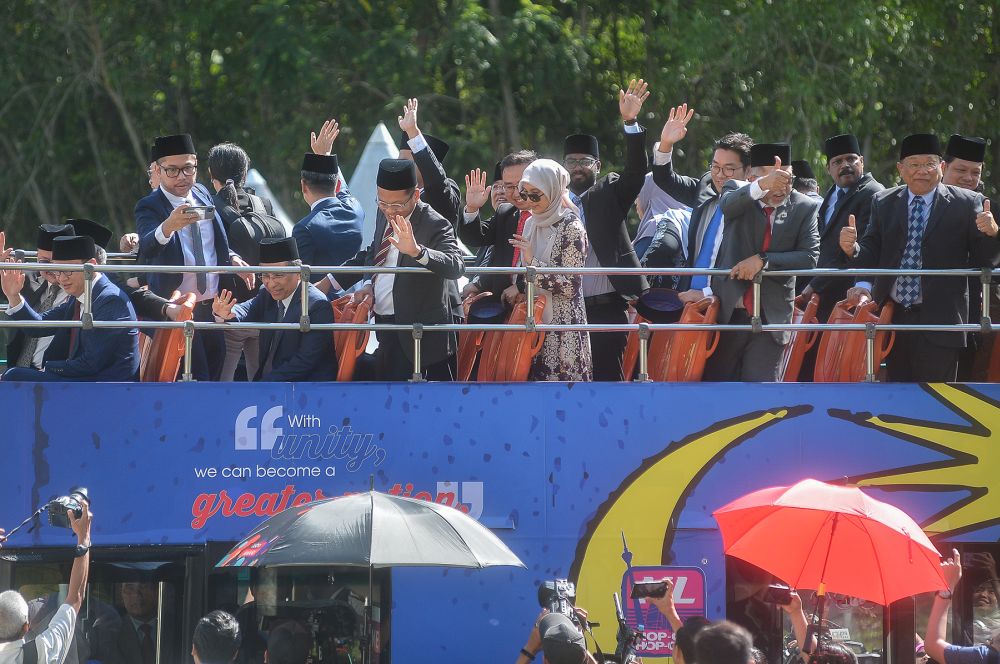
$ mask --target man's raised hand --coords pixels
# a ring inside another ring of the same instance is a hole
[[[466,206],[465,211],[470,214],[476,213],[479,209],[483,207],[490,197],[490,188],[486,183],[487,172],[477,168],[469,173],[465,178],[466,190]]]
[[[679,106],[671,108],[667,119],[661,131],[659,147],[660,152],[671,152],[674,144],[681,141],[686,135],[687,131],[687,126],[693,117],[695,111],[685,103]]]
[[[402,115],[398,117],[398,122],[401,130],[406,133],[408,138],[412,140],[420,133],[417,127],[418,100],[415,98],[408,100],[404,106]]]
[[[216,297],[213,301],[212,307],[214,315],[224,320],[229,320],[234,318],[232,310],[236,304],[235,298],[230,291],[223,289]]]
[[[333,144],[340,132],[339,123],[334,119],[328,119],[322,126],[318,134],[311,131],[310,142],[313,153],[321,155],[331,155]]]
[[[854,257],[856,250],[856,245],[858,236],[856,226],[856,219],[854,214],[849,216],[847,225],[841,229],[839,240],[839,244],[842,251],[850,258]]]
[[[622,119],[626,122],[631,122],[636,120],[643,104],[649,96],[648,85],[643,79],[636,80],[632,79],[629,84],[627,90],[620,88],[619,95],[619,106]]]
[[[990,237],[996,237],[999,229],[990,209],[990,199],[985,199],[983,205],[983,211],[977,215],[976,224],[979,231]]]
[[[20,270],[4,269],[0,271],[0,286],[8,300],[9,306],[13,307],[18,306],[21,302],[20,293],[25,281],[24,271]],[[13,263],[14,261],[8,259],[5,263]]]

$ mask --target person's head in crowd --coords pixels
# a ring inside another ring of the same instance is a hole
[[[320,155],[312,153],[305,153],[302,162],[300,174],[300,189],[306,203],[311,206],[317,201],[335,196],[339,191],[339,161],[337,155]]]
[[[149,621],[156,617],[158,602],[158,585],[153,582],[126,582],[121,585],[120,591],[122,603],[127,614],[131,617],[141,622]]]
[[[766,178],[779,168],[787,172],[791,172],[791,146],[786,143],[762,143],[751,146],[751,160],[750,181]],[[774,206],[780,205],[789,195],[791,191],[790,185],[787,189],[778,187],[769,190],[768,194],[761,200],[767,205]],[[776,159],[780,159],[780,167],[775,167]]]
[[[108,228],[94,221],[84,218],[73,218],[66,221],[72,228],[76,236],[87,236],[94,240],[96,257],[97,263],[103,265],[107,263],[107,246],[113,236],[113,232]]]
[[[287,237],[278,239],[272,238],[262,239],[259,244],[261,268],[295,266],[302,266],[295,237]],[[265,272],[261,273],[261,281],[273,299],[277,302],[284,300],[298,291],[301,281],[300,273],[291,272]]]
[[[265,664],[305,664],[309,657],[312,649],[312,635],[302,624],[296,621],[289,621],[281,624],[270,632],[264,657]]]
[[[541,219],[548,219],[554,214],[558,214],[561,207],[574,207],[568,196],[568,188],[570,181],[570,176],[566,169],[557,162],[550,159],[540,159],[531,163],[524,171],[521,178],[518,196],[526,201],[526,209],[532,213],[533,217]]]
[[[949,139],[944,156],[943,183],[970,190],[977,190],[980,185],[987,147],[985,139],[977,137],[970,137],[954,134]]]
[[[539,634],[541,641],[545,664],[579,664],[584,661],[587,653],[584,635],[567,616],[559,613],[549,613],[541,618],[538,625]]]
[[[19,592],[11,590],[0,593],[0,644],[20,640],[29,631],[29,610],[27,602]]]
[[[835,186],[845,189],[853,187],[864,176],[864,160],[857,137],[852,134],[844,134],[827,138],[824,145],[824,150],[827,161],[826,168]]]
[[[818,194],[819,190],[818,182],[809,162],[806,160],[795,160],[791,162],[794,177],[793,184],[793,189],[807,195]]]
[[[228,205],[233,206],[237,205],[237,190],[244,188],[250,165],[250,159],[244,149],[233,143],[227,142],[213,146],[209,151],[207,157],[209,175],[214,189]]]
[[[194,630],[191,654],[196,664],[228,664],[234,660],[239,650],[241,639],[240,629],[236,618],[224,611],[216,610],[201,618],[198,622]]]
[[[519,196],[520,182],[525,169],[534,161],[538,159],[537,153],[530,150],[522,150],[506,155],[500,163],[501,177],[501,184],[506,201],[512,204],[519,210],[527,210],[529,201]]]
[[[732,179],[743,180],[747,179],[750,162],[750,153],[753,142],[748,135],[736,132],[731,132],[716,140],[713,149],[713,155],[710,168],[713,187],[716,192],[720,192],[727,181]]]
[[[501,204],[509,202],[503,185],[502,166],[502,161],[498,161],[495,166],[491,189],[491,205],[495,211]]]
[[[154,190],[158,188],[160,184],[160,175],[156,165],[160,155],[157,145],[155,143],[150,146],[150,154],[149,152],[150,161],[147,170],[147,179],[151,190]]]
[[[903,139],[900,146],[900,155],[897,169],[902,179],[911,193],[922,196],[934,191],[942,179],[942,152],[938,138],[932,134],[913,134]]]
[[[39,263],[44,263],[48,264],[52,262],[52,252],[54,240],[59,237],[67,237],[75,235],[75,231],[71,225],[67,224],[57,225],[43,224],[38,227],[36,237],[36,261]],[[58,284],[57,273],[50,270],[43,270],[39,273],[49,284]]]
[[[53,265],[56,269],[56,277],[58,285],[70,295],[78,298],[83,295],[85,288],[85,277],[83,271],[58,271],[58,265],[81,265],[85,263],[97,264],[97,256],[95,244],[92,238],[85,236],[61,236],[53,240],[52,259]]]
[[[594,136],[585,134],[575,134],[565,137],[564,142],[564,159],[563,164],[570,176],[569,189],[580,196],[596,184],[597,176],[601,169],[601,164],[598,139]]]
[[[707,626],[700,631],[695,640],[695,654],[694,661],[698,664],[749,664],[753,645],[751,635],[745,628],[730,621],[721,621]]]
[[[443,140],[433,135],[421,132],[423,137],[431,151],[439,163],[443,165],[450,148],[449,144]],[[403,132],[398,143],[398,159],[414,162],[414,158],[413,153],[409,146],[407,133]],[[424,185],[422,173],[417,168],[416,175],[419,189],[423,189]]]
[[[686,619],[682,625],[675,634],[675,642],[674,659],[677,664],[692,664],[695,660],[695,641],[699,632],[712,623],[702,616],[693,616]]]
[[[755,647],[751,648],[751,658],[750,660],[751,664],[767,664],[767,660],[766,656],[763,651]]]
[[[974,609],[978,609],[980,612],[984,611],[995,611],[998,607],[998,600],[995,589],[993,580],[983,580],[974,587],[972,595],[972,604]]]
[[[420,199],[420,192],[418,188],[417,173],[414,162],[401,159],[384,159],[380,162],[376,180],[377,198],[377,205],[386,217],[399,216],[406,218],[411,215]]]
[[[810,657],[809,662],[812,664],[857,664],[857,659],[856,655],[852,649],[842,643],[834,641],[824,641]]]
[[[187,134],[157,137],[154,146],[158,158],[155,163],[154,170],[160,180],[160,186],[172,195],[183,198],[187,196],[196,181],[198,162],[196,150],[191,136]]]

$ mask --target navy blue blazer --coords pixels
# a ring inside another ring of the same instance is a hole
[[[77,344],[70,355],[72,332],[71,328],[54,328],[34,327],[21,329],[26,335],[38,337],[53,336],[53,340],[46,352],[44,367],[46,373],[68,380],[89,381],[132,381],[137,379],[139,367],[138,328],[90,329],[76,329]],[[136,321],[136,315],[127,295],[105,276],[94,282],[92,297],[92,313],[95,321]],[[66,302],[42,314],[38,314],[27,304],[11,316],[16,320],[57,321],[72,320],[77,299],[71,296]],[[60,354],[67,359],[52,359]]]
[[[332,334],[329,330],[320,330],[303,333],[299,331],[262,329],[259,336],[260,366],[254,380],[269,382],[290,381],[329,381],[336,380],[338,365]],[[277,322],[277,303],[265,288],[261,287],[254,298],[233,308],[236,322]],[[326,296],[311,284],[308,288],[308,298],[310,322],[314,324],[326,324],[334,322],[333,310]],[[298,323],[301,316],[301,298],[297,290],[282,321]],[[264,366],[274,344],[277,344],[270,373],[264,374]]]
[[[139,253],[140,260],[144,263],[154,265],[185,265],[180,237],[176,232],[164,246],[155,238],[155,231],[159,226],[173,211],[173,207],[158,187],[138,202],[134,210],[137,232],[140,238]],[[182,273],[149,273],[148,278],[149,289],[158,295],[169,298],[172,293],[179,288],[182,280]],[[222,219],[216,210],[214,224],[217,265],[227,266],[231,264],[228,239]],[[213,198],[204,185],[195,184],[191,191],[193,197],[201,205],[214,205]]]
[[[365,214],[360,202],[344,188],[336,196],[322,201],[293,227],[292,234],[296,241],[300,258],[306,265],[340,265],[357,254],[362,245],[362,232]],[[311,277],[314,283],[325,277],[325,273],[313,273]]]

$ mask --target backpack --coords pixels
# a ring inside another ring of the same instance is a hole
[[[259,242],[263,239],[278,239],[287,237],[287,233],[283,224],[273,216],[269,202],[256,195],[251,188],[238,191],[237,209],[229,205],[221,206],[219,212],[226,226],[230,248],[244,259],[250,265],[259,265]]]

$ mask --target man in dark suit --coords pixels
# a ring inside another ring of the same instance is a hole
[[[359,201],[340,185],[338,159],[336,155],[323,155],[308,153],[303,158],[300,179],[301,192],[305,201],[310,207],[310,213],[293,226],[292,235],[296,240],[299,255],[303,264],[330,266],[339,265],[355,255],[361,249],[364,211]],[[311,280],[315,283],[323,279],[326,273],[312,273]]]
[[[107,664],[155,664],[156,660],[158,640],[160,645],[159,656],[161,662],[174,661],[173,622],[170,615],[166,615],[162,623],[158,618],[159,590],[157,582],[128,581],[120,584],[119,591],[124,612],[114,645],[114,653],[107,659]],[[170,608],[165,604],[164,609]]]
[[[463,276],[464,266],[451,223],[420,200],[415,166],[408,160],[386,159],[380,163],[377,178],[377,192],[379,209],[374,242],[344,265],[423,267],[430,271],[425,274],[382,274],[372,276],[356,294],[354,298],[373,298],[376,323],[421,324],[445,324],[453,321],[448,282]],[[413,338],[410,331],[379,331],[377,335],[379,346],[376,358],[376,373],[379,380],[396,381],[411,378],[413,371]],[[454,377],[451,360],[457,347],[455,333],[424,333],[421,349],[421,370],[426,378],[433,380],[448,380]],[[362,279],[358,274],[340,274],[335,276],[341,286],[349,287]]]
[[[945,150],[942,183],[981,193],[982,176],[987,146],[985,138],[973,137],[954,134],[949,139]]]
[[[55,381],[131,381],[137,378],[139,362],[137,328],[92,329],[31,327],[25,329],[26,334],[53,337],[49,352],[61,346],[66,348],[65,359],[46,360],[41,370],[17,367],[10,369],[3,376],[4,380]],[[8,313],[14,320],[60,321],[81,320],[83,301],[86,297],[84,272],[61,272],[57,269],[59,285],[72,296],[61,305],[41,315],[35,312],[22,299],[20,293],[24,283],[24,272],[4,269],[0,283],[10,305]],[[101,273],[94,278],[90,295],[91,309],[95,321],[136,321],[135,312],[126,295]],[[53,242],[53,265],[96,263],[96,253],[93,240],[85,236],[55,238]]]
[[[718,198],[727,180],[746,180],[750,162],[751,137],[740,133],[729,133],[715,141],[710,169],[699,178],[681,175],[673,167],[673,147],[686,136],[688,124],[695,113],[684,104],[671,109],[662,130],[659,142],[654,145],[652,174],[654,183],[677,201],[692,208],[692,212],[686,240],[689,266],[709,269],[715,267],[725,230],[724,219]],[[682,302],[693,302],[712,295],[711,281],[707,275],[684,275],[679,278],[678,288]]]
[[[260,333],[260,350],[261,366],[252,380],[268,382],[289,381],[314,381],[335,380],[337,373],[337,359],[331,334],[326,329],[303,332],[296,330],[274,330],[267,328]],[[262,277],[263,286],[254,298],[238,305],[231,293],[225,290],[214,300],[213,311],[218,321],[297,323],[301,316],[301,276],[296,273],[263,272]],[[302,266],[295,238],[263,239],[260,244],[260,267]],[[311,324],[332,324],[334,320],[332,308],[324,294],[311,283],[308,288],[308,313]]]
[[[632,245],[627,226],[627,216],[644,184],[648,166],[644,129],[637,121],[643,103],[648,97],[647,84],[641,79],[631,81],[628,88],[619,91],[619,108],[626,136],[626,163],[622,173],[610,173],[597,180],[601,167],[598,141],[595,137],[582,134],[568,136],[564,142],[564,165],[571,176],[569,186],[571,198],[580,210],[587,233],[588,245],[585,268],[639,268],[640,263]],[[628,302],[637,299],[649,286],[642,275],[584,275],[583,288],[588,323],[626,325]],[[622,361],[627,337],[626,332],[603,332],[590,334],[594,381],[623,381]]]
[[[858,139],[853,134],[844,134],[825,139],[825,152],[827,159],[827,171],[834,183],[827,192],[819,209],[820,249],[818,267],[823,268],[845,267],[844,257],[839,246],[840,229],[846,225],[849,217],[853,215],[860,234],[867,226],[870,214],[872,197],[885,188],[870,173],[866,173]],[[800,278],[809,281],[802,292],[808,297],[814,292],[820,294],[820,306],[817,314],[820,322],[826,322],[836,303],[844,299],[847,291],[853,284],[853,280],[847,277],[830,277],[819,276],[811,278]]]
[[[991,214],[983,210],[983,197],[977,193],[942,184],[942,164],[940,143],[934,134],[914,134],[901,141],[898,171],[905,184],[879,193],[873,198],[870,221],[864,235],[859,240],[855,222],[850,219],[840,233],[840,246],[849,259],[851,266],[896,269],[939,269],[995,266],[1000,258],[1000,244],[997,240],[997,225]],[[969,314],[967,278],[913,275],[900,277],[884,276],[862,281],[848,292],[848,299],[856,301],[863,297],[872,297],[881,304],[891,299],[895,304],[892,323],[912,325],[966,324]],[[955,380],[960,349],[966,346],[966,333],[960,332],[897,332],[894,345],[887,361],[890,380],[904,382],[942,382]]]
[[[189,207],[212,206],[212,196],[206,187],[195,182],[198,162],[194,144],[189,134],[157,137],[155,145],[159,159],[153,167],[160,178],[160,186],[138,202],[134,212],[140,244],[140,255],[147,264],[176,266],[191,265],[248,266],[239,255],[230,250],[223,220],[217,211],[204,217]],[[219,292],[220,274],[203,273],[149,273],[148,278],[149,289],[162,297],[169,297],[174,290],[196,294],[194,321],[212,321],[211,301]],[[202,330],[195,335],[192,350],[193,372],[197,380],[218,380],[225,353],[223,336],[219,330]],[[253,288],[254,276],[249,272],[241,275],[249,288]]]
[[[715,267],[731,269],[729,277],[712,277],[712,290],[721,300],[718,322],[722,324],[750,325],[753,308],[752,280],[762,270],[808,269],[815,267],[819,249],[816,217],[820,202],[791,189],[793,178],[789,165],[791,152],[789,144],[756,144],[751,149],[751,183],[731,180],[724,185],[720,202],[726,226],[725,233]],[[718,347],[706,365],[705,380],[760,381],[776,381],[783,348],[790,338],[790,332],[742,332],[722,332]],[[760,313],[764,324],[789,324],[793,314],[794,277],[772,278],[764,276],[760,291]]]

